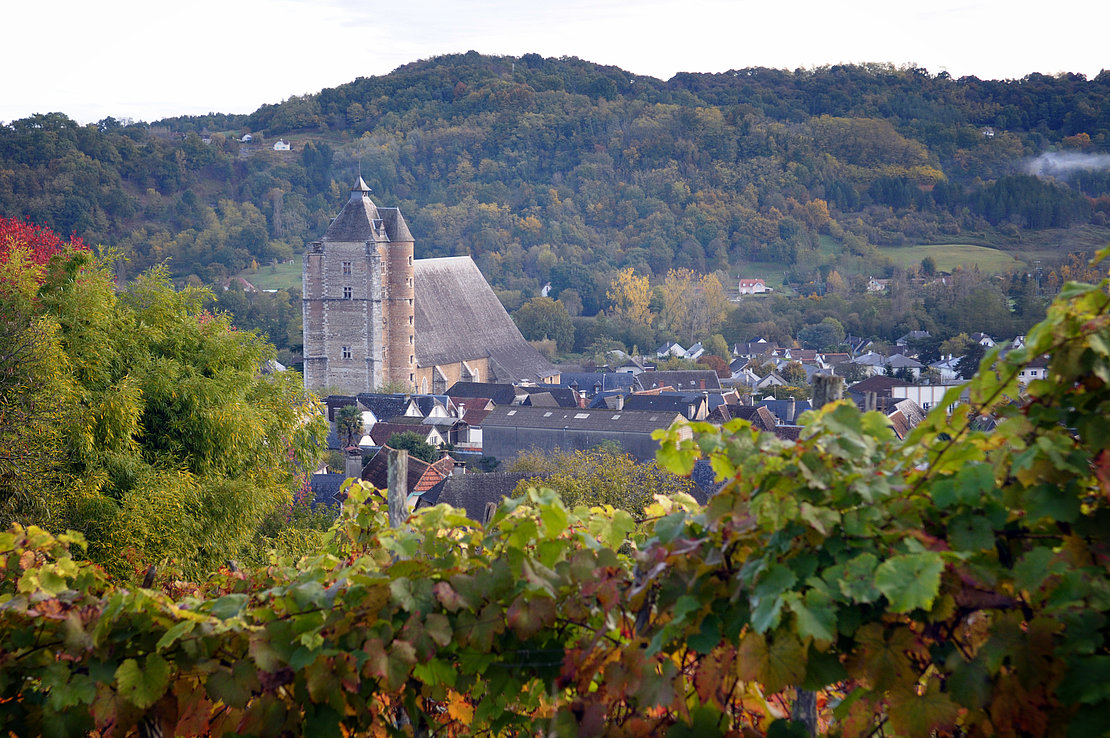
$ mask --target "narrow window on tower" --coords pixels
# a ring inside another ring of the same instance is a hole
[[[352,275],[352,262],[348,261],[344,261],[342,264],[342,275]]]
[[[414,356],[412,355],[410,355],[409,363],[412,364],[414,363]]]
[[[410,326],[413,325],[414,321],[414,316],[410,316],[412,315],[408,316],[408,321]]]
[[[353,295],[353,288],[349,286],[345,286],[343,289],[343,298],[347,300],[352,299]]]
[[[413,256],[409,255],[407,258],[408,264],[409,265],[411,266],[413,263]]]
[[[413,345],[414,343],[414,336],[410,334],[409,339],[410,345]]]
[[[352,357],[352,351],[350,346],[342,346],[342,358],[349,361]]]

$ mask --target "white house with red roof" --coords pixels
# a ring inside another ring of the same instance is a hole
[[[763,279],[759,278],[741,278],[739,281],[739,295],[759,294],[771,291],[766,285]]]

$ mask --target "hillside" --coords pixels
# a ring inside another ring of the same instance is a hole
[[[248,116],[214,114],[124,126],[112,119],[82,127],[60,114],[38,115],[0,128],[0,215],[20,216],[118,248],[127,258],[121,277],[168,259],[175,279],[216,284],[252,264],[289,260],[327,227],[360,168],[379,203],[402,207],[423,257],[470,253],[496,287],[532,296],[560,264],[589,263],[602,286],[614,270],[628,266],[659,277],[675,266],[737,274],[753,262],[775,264],[798,282],[833,264],[844,276],[895,268],[876,248],[931,243],[990,246],[1045,258],[1110,240],[1110,170],[1096,168],[1110,145],[1110,71],[1090,80],[1074,74],[992,82],[880,65],[833,67],[793,72],[752,68],[720,74],[681,74],[665,82],[572,58],[490,57],[472,53],[411,63],[391,72],[260,108]],[[1029,174],[1034,157],[1065,153],[1073,159],[1040,160],[1041,177]],[[583,296],[587,311],[605,299],[600,288]],[[293,144],[293,152],[274,152],[271,145],[280,136]]]

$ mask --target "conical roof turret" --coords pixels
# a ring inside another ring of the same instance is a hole
[[[357,182],[351,193],[350,198],[322,238],[323,241],[338,242],[363,242],[377,239],[376,223],[380,223],[380,216],[375,205],[369,196],[371,190],[360,175]]]

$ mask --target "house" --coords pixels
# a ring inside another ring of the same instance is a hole
[[[907,357],[901,354],[895,354],[887,358],[885,366],[890,368],[893,372],[908,371],[915,380],[920,378],[921,370],[923,369],[923,365],[915,360]]]
[[[378,422],[368,430],[367,434],[371,440],[371,445],[380,447],[388,445],[391,438],[395,435],[408,432],[416,433],[421,439],[434,446],[438,447],[445,444],[447,440],[443,434],[433,425],[424,425],[419,419],[416,423],[394,422]]]
[[[656,357],[661,359],[671,356],[682,358],[686,357],[687,351],[678,343],[668,341],[656,349]]]
[[[912,342],[926,339],[931,337],[929,331],[914,330],[900,337],[896,340],[895,345],[901,347],[906,347]]]
[[[460,398],[456,403],[458,421],[454,443],[457,449],[482,452],[483,448],[483,438],[482,423],[495,406],[492,400],[487,398],[469,398]]]
[[[651,436],[655,430],[668,428],[684,420],[679,412],[527,407],[496,407],[483,421],[483,450],[486,455],[502,460],[513,459],[522,452],[535,448],[547,451],[561,450],[566,451],[587,449],[608,441],[616,442],[627,452],[637,459],[643,461],[653,460],[659,445]]]
[[[406,493],[410,510],[415,506],[416,501],[414,497],[427,491],[451,474],[455,462],[447,455],[433,463],[429,463],[410,454],[407,461],[407,474]],[[371,484],[379,490],[388,490],[388,458],[393,449],[386,446],[378,451],[362,469],[361,479]]]
[[[980,332],[975,333],[971,334],[970,339],[973,342],[981,345],[987,348],[995,347],[995,341],[987,334]]]
[[[740,295],[760,294],[771,291],[766,285],[763,279],[759,278],[740,278],[738,291]]]
[[[248,133],[243,135],[239,140],[239,141],[243,143],[251,143],[253,139],[252,134]]]
[[[1027,386],[1030,382],[1040,379],[1047,379],[1048,374],[1047,371],[1050,358],[1046,355],[1042,355],[1035,358],[1019,371],[1018,382],[1023,387]]]
[[[720,391],[721,387],[719,379],[714,370],[676,370],[674,371],[657,371],[645,372],[638,376],[639,382],[643,389],[661,388],[668,386],[677,391],[700,390]]]
[[[884,410],[887,406],[892,405],[892,388],[909,386],[908,382],[893,377],[881,375],[874,375],[847,388],[847,396],[857,404],[861,410]]]
[[[737,418],[745,420],[758,430],[772,433],[777,423],[775,417],[765,406],[758,406],[726,404],[718,405],[707,417],[705,421],[717,424],[723,424]]]
[[[929,369],[934,369],[939,375],[942,382],[948,383],[957,381],[959,377],[957,370],[957,365],[963,357],[954,357],[951,353],[939,360],[929,365]]]
[[[904,440],[914,428],[926,418],[926,412],[917,403],[910,399],[901,399],[895,401],[886,414],[891,425],[899,439]]]
[[[644,388],[640,378],[653,373],[648,371],[637,376],[629,373],[607,372],[562,372],[559,386],[566,387],[586,397],[592,397],[601,392],[619,390],[623,392],[636,391]]]
[[[520,482],[536,478],[537,474],[523,473],[492,472],[486,473],[451,475],[442,480],[426,492],[420,495],[416,503],[416,510],[440,504],[446,504],[464,511],[469,519],[485,524],[492,517],[492,513],[503,500],[510,497]]]
[[[767,399],[757,403],[755,407],[767,409],[778,421],[777,425],[796,425],[799,417],[805,412],[813,408],[808,400],[797,400],[792,397],[785,399]]]
[[[640,360],[634,357],[631,357],[621,365],[617,367],[615,371],[618,373],[626,373],[636,376],[648,370],[646,365]]]
[[[705,353],[705,349],[701,342],[697,342],[687,349],[685,358],[692,361],[695,361]]]
[[[290,144],[282,139],[280,139],[274,143],[273,148],[274,151],[290,151],[291,149]]]
[[[457,403],[460,398],[477,397],[489,398],[497,405],[508,405],[517,404],[519,396],[522,400],[524,393],[519,387],[506,383],[487,383],[463,381],[455,382],[445,393]]]
[[[889,279],[877,279],[869,276],[867,286],[867,292],[876,293],[884,292],[888,289],[890,281]]]
[[[687,420],[698,421],[703,420],[708,416],[710,409],[707,393],[687,393],[665,392],[657,394],[633,394],[623,399],[623,410],[639,411],[674,412],[681,413]]]
[[[944,398],[947,392],[957,385],[949,384],[939,385],[891,385],[891,396],[893,400],[911,399],[926,412],[943,403]],[[959,400],[947,407],[947,413],[951,414],[957,404],[968,402],[968,392],[965,388]]]

